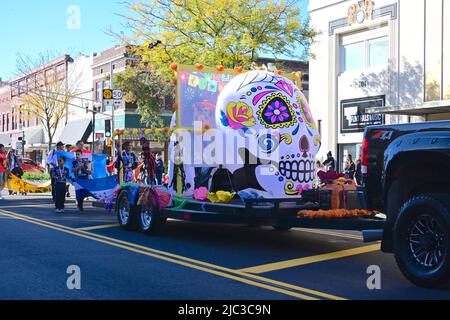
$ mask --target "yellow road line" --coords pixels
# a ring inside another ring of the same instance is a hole
[[[49,222],[35,218],[33,218],[0,209],[0,214],[6,216],[62,232],[88,239],[152,257],[206,272],[248,284],[302,299],[311,300],[318,300],[317,297],[306,295],[311,294],[323,298],[335,300],[345,300],[344,298],[286,283],[266,278],[219,266],[158,250],[130,243],[116,239],[102,236]],[[291,290],[301,291],[301,293],[290,291]]]
[[[118,227],[121,225],[117,224],[109,224],[105,225],[101,225],[89,227],[77,228],[77,230],[83,231],[87,231],[103,229],[110,228]]]
[[[294,267],[296,267],[313,263],[337,259],[341,258],[380,250],[380,244],[376,244],[372,245],[364,246],[361,247],[343,250],[330,253],[294,259],[273,263],[242,269],[239,271],[250,273],[259,274]]]

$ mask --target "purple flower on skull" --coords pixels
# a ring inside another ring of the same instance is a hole
[[[279,93],[274,93],[265,100],[257,113],[260,120],[263,125],[267,128],[274,128],[289,127],[295,124],[297,120],[293,113],[292,108],[289,102],[283,94]]]
[[[290,117],[287,107],[278,100],[276,100],[267,106],[266,112],[264,114],[272,123],[281,122]]]

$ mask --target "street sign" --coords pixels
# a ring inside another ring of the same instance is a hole
[[[109,100],[113,98],[113,91],[110,89],[104,89],[103,92],[103,100]]]
[[[112,99],[115,100],[122,100],[123,98],[123,91],[121,90],[113,90],[112,95]]]

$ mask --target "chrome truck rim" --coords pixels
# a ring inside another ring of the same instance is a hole
[[[128,203],[128,201],[126,197],[125,196],[122,200],[121,205],[119,210],[119,214],[121,221],[122,224],[125,225],[127,224],[129,219],[130,213],[130,209]]]
[[[426,269],[433,269],[440,265],[443,261],[445,252],[444,237],[440,223],[430,215],[426,214],[419,215],[413,223],[409,233],[409,245],[410,253],[415,263]]]
[[[146,230],[150,228],[152,220],[153,214],[153,208],[150,206],[142,206],[140,216],[141,223],[142,227]]]

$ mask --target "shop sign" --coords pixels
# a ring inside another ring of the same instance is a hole
[[[370,125],[379,125],[384,124],[384,115],[380,114],[369,114],[365,111],[369,108],[385,106],[385,95],[381,96],[378,96],[363,98],[344,100],[341,101],[341,133],[348,133],[363,132],[366,127]]]

